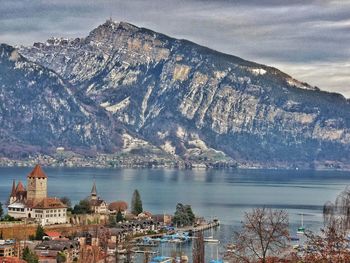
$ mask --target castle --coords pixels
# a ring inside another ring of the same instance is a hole
[[[20,180],[17,185],[17,187],[14,179],[8,205],[8,214],[13,217],[19,219],[28,219],[33,220],[42,225],[58,224],[67,222],[67,207],[57,198],[47,196],[47,184],[48,178],[42,169],[40,165],[36,165],[34,169],[27,175],[27,190]]]

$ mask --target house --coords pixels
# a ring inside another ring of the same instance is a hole
[[[0,257],[12,257],[16,256],[15,242],[11,240],[0,240]]]
[[[108,212],[108,206],[106,202],[98,197],[97,192],[96,184],[94,181],[90,196],[89,200],[90,208],[94,213],[99,214],[107,214]]]
[[[137,219],[142,219],[146,220],[148,219],[152,219],[152,215],[151,213],[147,211],[145,211],[141,212],[139,215],[138,213]]]
[[[155,215],[152,215],[152,220],[156,222],[160,223],[164,225],[171,225],[172,223],[172,215],[164,214],[159,214]]]
[[[119,212],[117,211],[121,211],[121,213],[125,215],[126,212],[128,208],[128,204],[124,201],[117,201],[110,203],[108,206],[108,210],[110,214],[115,214]]]
[[[120,228],[109,228],[109,237],[110,235],[109,241],[114,244],[123,242],[126,239],[128,232],[127,230]]]
[[[157,228],[159,224],[150,220],[137,220],[137,221],[118,223],[116,224],[116,228],[118,228],[124,230],[125,230],[130,233],[131,232],[134,234],[146,233],[148,231],[155,231]]]
[[[98,231],[95,230],[95,231],[90,230],[90,231],[79,232],[77,237],[74,239],[77,240],[79,242],[80,246],[98,246],[99,244]]]
[[[31,208],[33,212],[34,218],[35,216],[35,221],[42,225],[63,224],[67,222],[66,212],[67,208],[58,198],[44,198],[44,199],[37,203],[32,206]]]
[[[58,240],[64,238],[61,234],[60,232],[54,231],[45,231],[43,239],[48,240]]]
[[[17,185],[14,180],[8,204],[8,214],[13,217],[19,219],[27,219],[35,221],[42,225],[59,224],[67,222],[66,211],[67,213],[67,208],[57,197],[47,197],[47,186],[48,178],[42,169],[40,165],[36,165],[34,169],[27,175],[27,190],[20,180]]]
[[[103,237],[101,238],[107,237],[108,241],[108,243],[112,243],[114,244],[119,243],[125,241],[126,238],[128,234],[128,230],[123,228],[107,228],[101,227],[97,229],[90,229],[89,231],[79,232],[77,237],[74,239],[79,242],[81,247],[84,246],[99,246],[101,241],[100,238]]]
[[[39,262],[56,262],[57,255],[62,252],[66,257],[66,262],[71,262],[78,259],[79,257],[79,251],[80,247],[78,241],[66,240],[46,240],[48,241],[44,241],[40,244],[35,247],[34,250],[39,259]]]

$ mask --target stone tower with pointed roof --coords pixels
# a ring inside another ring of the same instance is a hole
[[[12,188],[10,196],[8,202],[9,205],[14,203],[15,202],[25,203],[27,199],[27,193],[26,189],[20,180],[17,185],[17,187],[14,179],[13,181]]]
[[[40,165],[36,165],[35,167],[29,175],[28,173],[27,180],[27,200],[35,202],[39,201],[47,197],[47,177]]]
[[[13,181],[12,188],[10,196],[8,203],[11,204],[16,201],[16,184],[14,179]]]
[[[91,191],[90,200],[97,200],[97,193],[96,184],[94,180],[93,186]]]

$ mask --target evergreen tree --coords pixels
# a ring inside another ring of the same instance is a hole
[[[137,215],[143,212],[142,201],[138,190],[136,189],[133,194],[131,204],[131,210],[132,214]]]
[[[42,240],[44,236],[45,232],[44,234],[44,230],[42,226],[40,225],[39,224],[36,230],[35,239],[38,240]]]
[[[173,222],[177,225],[184,226],[191,225],[194,223],[195,217],[195,216],[190,205],[183,205],[182,203],[178,203],[176,207],[176,210],[174,216]]]
[[[120,209],[119,209],[117,214],[116,217],[116,222],[118,223],[119,222],[123,222],[124,220],[124,218]]]
[[[59,263],[63,263],[67,261],[67,258],[65,253],[63,252],[58,252],[56,258],[56,262]]]
[[[31,251],[28,247],[25,247],[23,251],[22,258],[28,263],[38,263],[39,261],[37,255]]]
[[[191,224],[193,224],[195,220],[195,216],[190,205],[186,205],[185,208],[186,213],[188,218],[189,224],[193,225]]]
[[[85,199],[81,200],[80,200],[79,204],[76,204],[73,209],[72,213],[75,214],[88,214],[92,213],[90,205],[89,200]]]
[[[116,217],[112,215],[110,215],[109,218],[109,225],[112,227],[116,226]]]

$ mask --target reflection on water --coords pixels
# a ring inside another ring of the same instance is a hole
[[[124,200],[130,203],[132,193],[135,188],[139,189],[143,202],[144,209],[156,213],[174,213],[175,207],[178,202],[191,204],[195,213],[209,218],[217,215],[222,223],[217,234],[221,240],[230,240],[233,230],[239,226],[245,212],[255,207],[268,207],[280,209],[287,209],[290,217],[291,230],[293,234],[300,223],[300,213],[304,214],[304,224],[307,228],[318,229],[322,224],[322,208],[324,203],[329,200],[334,200],[337,194],[350,184],[350,172],[308,171],[252,170],[180,170],[146,169],[112,169],[72,168],[46,168],[45,170],[49,178],[49,194],[53,196],[69,196],[74,204],[89,195],[94,177],[95,178],[99,195],[107,201]],[[25,181],[30,168],[0,168],[0,202],[6,203],[11,187],[13,179]]]

